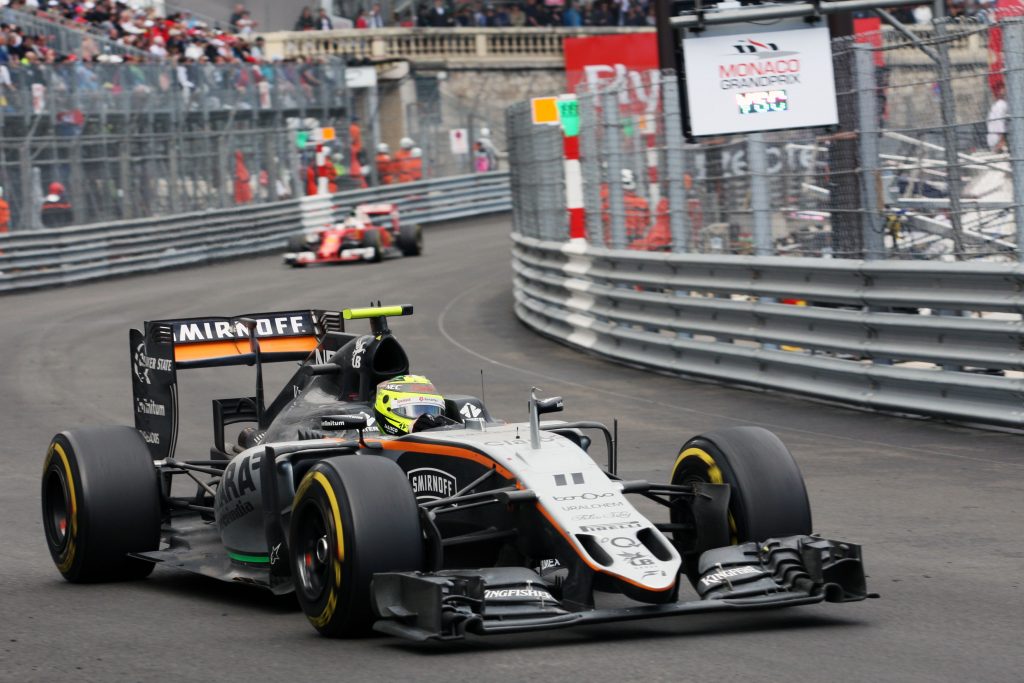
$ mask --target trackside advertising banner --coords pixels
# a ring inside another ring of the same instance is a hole
[[[827,27],[809,26],[798,20],[767,28],[748,24],[711,29],[697,35],[689,34],[683,41],[687,94],[692,132],[696,136],[833,125],[838,122],[830,38]]]
[[[599,84],[629,87],[629,91],[620,93],[620,103],[639,110],[635,113],[653,113],[658,110],[660,101],[660,74],[655,33],[637,33],[574,38],[566,38],[563,45],[567,86],[566,93],[575,93],[578,84],[585,82],[593,87]]]

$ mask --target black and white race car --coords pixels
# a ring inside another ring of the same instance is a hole
[[[562,399],[530,397],[528,422],[495,421],[478,397],[446,396],[447,425],[392,438],[375,430],[371,399],[378,383],[409,371],[407,354],[388,328],[386,316],[410,314],[411,306],[330,311],[305,311],[151,322],[131,334],[136,425],[72,429],[56,434],[47,452],[42,485],[43,520],[47,542],[59,571],[72,583],[145,577],[156,563],[285,593],[294,591],[312,626],[327,636],[348,636],[374,629],[413,640],[446,639],[682,614],[862,600],[867,595],[859,545],[812,536],[810,507],[801,474],[789,451],[773,434],[757,427],[727,428],[688,440],[677,453],[669,483],[627,480],[618,477],[612,431],[597,422],[542,420],[541,416],[562,410]],[[233,364],[256,365],[256,395],[213,401],[215,435],[209,456],[177,458],[177,371]],[[262,364],[301,359],[298,371],[268,406],[263,397]],[[660,520],[639,513],[630,497],[641,496],[664,508]],[[631,601],[627,606],[597,607],[597,593],[620,593]],[[370,334],[348,333],[344,321],[370,319]],[[592,437],[603,443],[604,466],[591,457]],[[181,495],[181,484],[194,485],[194,493]],[[226,435],[245,424],[234,440]]]

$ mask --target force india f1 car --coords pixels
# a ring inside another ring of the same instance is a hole
[[[378,383],[409,371],[407,354],[388,328],[386,316],[409,315],[411,306],[330,311],[300,311],[225,318],[155,321],[130,334],[136,426],[71,429],[55,435],[46,456],[42,485],[43,520],[49,549],[60,572],[72,583],[132,579],[148,576],[156,563],[295,595],[312,625],[325,636],[347,636],[373,629],[410,639],[447,639],[671,615],[861,600],[867,596],[859,545],[813,536],[807,494],[798,466],[778,437],[756,426],[724,429],[688,440],[677,454],[669,484],[621,479],[616,473],[616,445],[611,431],[598,422],[541,421],[540,416],[562,409],[562,399],[530,397],[527,423],[495,421],[479,398],[457,394],[445,397],[446,425],[393,438],[375,430],[372,396]],[[213,400],[214,439],[209,456],[188,460],[175,457],[178,370],[236,364],[256,365],[256,396]],[[297,372],[268,407],[263,403],[262,364],[301,359]],[[658,522],[638,512],[629,496],[642,496],[664,508]],[[623,593],[631,606],[595,607],[595,592]],[[604,468],[590,458],[591,435],[603,441],[608,460]],[[349,334],[344,322],[369,318],[371,334]],[[235,424],[248,424],[230,446],[225,431]],[[196,487],[192,495],[173,495],[175,481]],[[697,595],[681,600],[687,581]]]
[[[422,230],[419,225],[401,223],[397,206],[391,203],[359,204],[352,215],[340,223],[301,235],[290,238],[287,251],[283,257],[286,264],[296,268],[314,264],[342,263],[352,261],[378,262],[385,258],[421,255],[423,248]]]

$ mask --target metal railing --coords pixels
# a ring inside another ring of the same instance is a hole
[[[360,202],[396,202],[401,209],[403,222],[427,224],[511,210],[507,173],[498,172],[408,183],[398,186],[355,191],[245,207],[134,221],[123,221],[68,228],[0,235],[0,293],[71,284],[113,276],[159,270],[285,249],[287,237],[309,228],[339,220]]]
[[[405,59],[411,61],[465,61],[487,63],[516,61],[549,62],[556,66],[562,66],[564,38],[623,33],[651,33],[654,29],[617,27],[556,28],[494,28],[460,27],[450,29],[424,28],[347,29],[326,31],[287,31],[264,33],[266,54],[271,57],[323,56],[328,55],[346,56],[361,59]]]
[[[517,234],[513,234],[515,312],[526,325],[567,345],[636,366],[890,411],[1024,428],[1024,264],[896,262],[636,252],[591,246],[580,240],[567,243],[542,240]]]

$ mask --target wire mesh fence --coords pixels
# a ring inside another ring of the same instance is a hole
[[[366,93],[346,87],[344,60],[311,58],[297,61],[254,64],[158,64],[73,62],[56,65],[14,63],[1,67],[11,78],[0,86],[0,210],[0,231],[17,231],[219,208],[299,196],[310,190],[309,171],[316,162],[317,131],[334,129],[331,189],[339,190],[362,186],[363,176],[353,177],[351,158],[356,150],[350,112]]]
[[[286,129],[238,128],[228,131],[114,133],[77,136],[73,138],[37,137],[21,141],[0,139],[0,179],[10,211],[10,222],[14,230],[35,229],[227,207],[283,199],[302,194],[300,167],[304,154],[295,147],[294,133]],[[54,196],[60,196],[64,211],[53,211]]]
[[[1019,89],[1014,87],[1015,63],[1024,62],[1024,28],[1021,24],[950,21],[905,33],[893,30],[832,41],[839,121],[838,126],[703,138],[693,145],[683,142],[676,74],[651,72],[650,77],[593,89],[584,83],[577,93],[581,125],[579,143],[588,241],[620,248],[706,253],[777,254],[847,258],[893,258],[1018,260],[1021,253],[1016,246],[1023,222],[1024,183],[1014,192],[1014,164],[1024,160],[1024,129],[1016,140],[1011,128],[1024,117],[1024,66]],[[527,167],[551,162],[547,156],[531,157],[537,140],[551,134],[546,126],[510,126],[510,155]],[[536,234],[541,222],[527,218],[539,212],[540,194],[532,182],[521,182],[515,195],[524,234]],[[553,235],[568,237],[568,225],[563,198]],[[519,121],[523,110],[512,109],[508,120]],[[1021,154],[1011,153],[1016,142],[1022,144]]]

